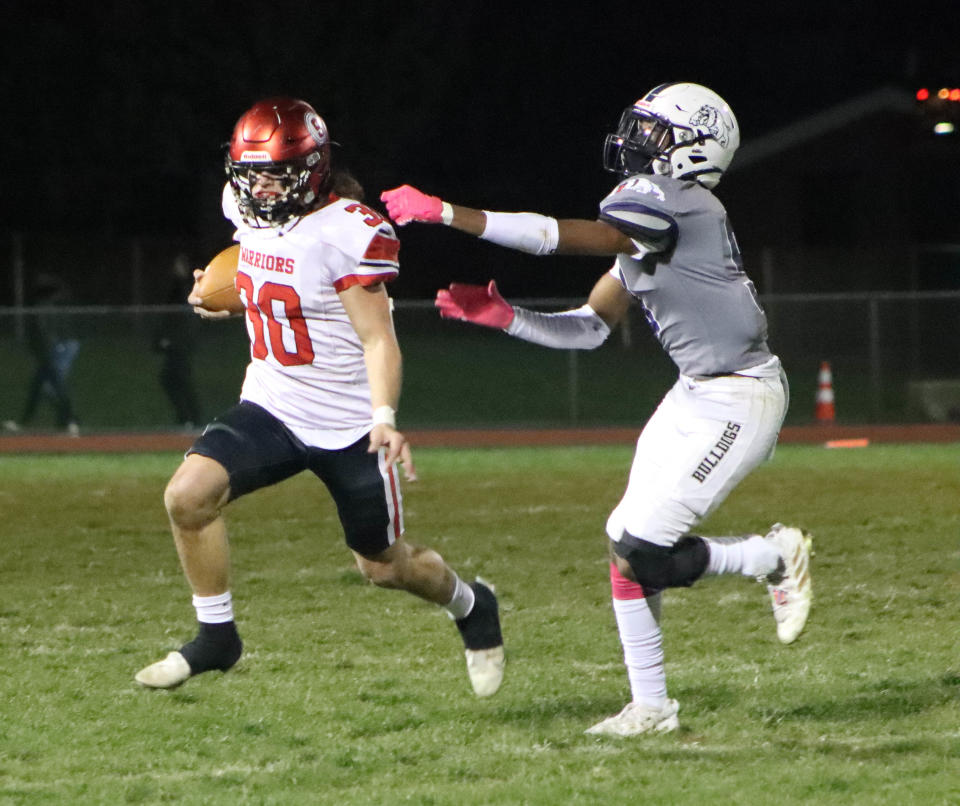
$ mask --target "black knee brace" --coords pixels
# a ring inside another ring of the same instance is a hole
[[[658,590],[670,587],[689,587],[702,575],[708,564],[709,550],[704,540],[696,536],[683,536],[672,546],[661,546],[625,533],[620,540],[613,543],[615,553],[627,561],[638,583],[646,589]]]

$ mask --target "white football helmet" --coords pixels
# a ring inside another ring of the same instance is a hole
[[[730,164],[740,141],[739,127],[731,108],[720,96],[706,87],[691,83],[668,83],[654,88],[624,111],[616,132],[608,135],[604,145],[603,160],[604,168],[619,174],[654,173],[681,179],[694,179],[707,188],[714,188]]]

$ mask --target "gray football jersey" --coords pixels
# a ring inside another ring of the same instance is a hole
[[[773,357],[767,345],[767,322],[751,281],[743,270],[741,256],[724,207],[711,192],[697,183],[656,175],[635,175],[621,182],[600,204],[600,218],[633,239],[638,249],[633,255],[620,254],[611,272],[640,302],[657,337],[682,374],[696,377],[732,373],[762,364]]]

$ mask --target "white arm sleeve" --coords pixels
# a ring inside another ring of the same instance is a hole
[[[559,238],[558,223],[556,219],[535,213],[507,213],[484,211],[486,221],[484,231],[479,237],[499,245],[537,255],[551,254],[557,249]]]
[[[523,340],[549,347],[563,349],[593,349],[601,345],[611,333],[610,328],[596,312],[587,304],[579,308],[555,313],[542,313],[514,306],[515,317],[506,329],[507,333]]]

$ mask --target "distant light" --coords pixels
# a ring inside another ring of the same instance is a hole
[[[943,100],[947,100],[949,98],[950,90],[946,88],[942,88],[937,92],[937,97]]]
[[[950,97],[949,95],[951,101],[960,101],[960,89],[956,88],[950,90]]]
[[[929,98],[930,94],[928,88],[922,88],[916,91],[916,99],[919,101],[925,101]]]
[[[939,135],[943,135],[952,134],[955,130],[955,125],[951,122],[945,121],[943,122],[939,122],[934,125],[933,130],[934,134]]]

